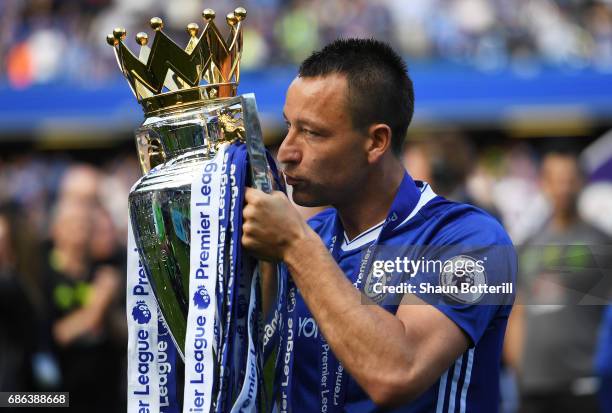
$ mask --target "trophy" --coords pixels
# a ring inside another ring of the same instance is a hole
[[[230,32],[226,41],[214,22],[215,12],[210,9],[203,10],[204,27],[202,32],[195,22],[186,26],[190,39],[183,49],[164,33],[162,19],[154,18],[149,21],[155,34],[150,48],[147,34],[142,32],[135,35],[141,51],[136,56],[125,46],[126,29],[116,28],[106,41],[114,48],[118,64],[144,111],[145,120],[136,133],[136,143],[143,176],[133,187],[129,196],[130,234],[128,268],[128,325],[130,329],[128,381],[128,410],[138,411],[145,406],[151,411],[177,411],[167,387],[180,378],[163,375],[171,368],[163,368],[168,352],[167,343],[174,347],[185,364],[183,411],[257,411],[262,408],[262,325],[257,263],[242,253],[240,243],[242,193],[246,184],[270,193],[274,175],[265,150],[254,94],[236,95],[240,72],[239,66],[242,49],[242,26],[247,11],[240,7],[225,16]],[[154,351],[163,347],[165,352]]]

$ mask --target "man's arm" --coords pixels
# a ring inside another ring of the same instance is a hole
[[[348,280],[316,233],[309,228],[282,193],[265,194],[260,191],[247,189],[243,241],[244,246],[259,255],[281,259],[287,264],[292,277],[324,336],[337,357],[375,403],[381,405],[396,405],[415,398],[432,385],[441,374],[468,348],[469,340],[459,327],[434,307],[425,304],[415,297],[411,297],[412,303],[421,305],[402,305],[395,316],[376,305],[363,305],[361,295]]]
[[[86,334],[94,332],[101,327],[104,316],[116,293],[119,286],[119,275],[115,269],[108,266],[100,267],[93,283],[89,301],[81,308],[73,311],[53,324],[53,332],[55,339],[60,345],[65,346],[71,344],[73,341]]]
[[[505,335],[503,353],[504,361],[517,372],[520,373],[520,363],[522,359],[525,328],[525,307],[520,300],[520,296],[517,297],[511,313],[509,317]]]

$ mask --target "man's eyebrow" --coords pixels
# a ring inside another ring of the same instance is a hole
[[[299,117],[293,122],[292,123],[298,126],[303,125],[309,126],[314,128],[323,132],[327,132],[327,128],[323,125],[315,121],[306,118]],[[287,117],[285,112],[283,110],[283,116],[285,121],[289,123],[288,117]]]
[[[317,129],[322,130],[322,131],[327,129],[325,125],[314,120],[307,118],[299,118],[296,122],[302,125],[304,125]]]

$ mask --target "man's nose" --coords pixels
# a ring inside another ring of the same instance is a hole
[[[287,164],[298,164],[301,160],[301,152],[298,144],[296,135],[290,129],[280,145],[279,150],[277,156],[279,162]]]

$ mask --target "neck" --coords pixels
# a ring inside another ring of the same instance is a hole
[[[72,278],[80,278],[83,274],[85,270],[85,256],[70,248],[56,248],[53,252],[55,256],[59,271]]]
[[[573,211],[568,211],[564,213],[557,212],[559,213],[554,213],[551,219],[551,227],[556,231],[563,231],[575,223],[577,219],[577,214]]]
[[[374,170],[367,176],[365,182],[355,191],[355,195],[345,202],[335,206],[337,210],[344,229],[349,239],[353,239],[361,233],[384,220],[387,216],[400,185],[404,175],[405,171],[401,163],[394,156],[392,162],[382,162],[381,167]]]

